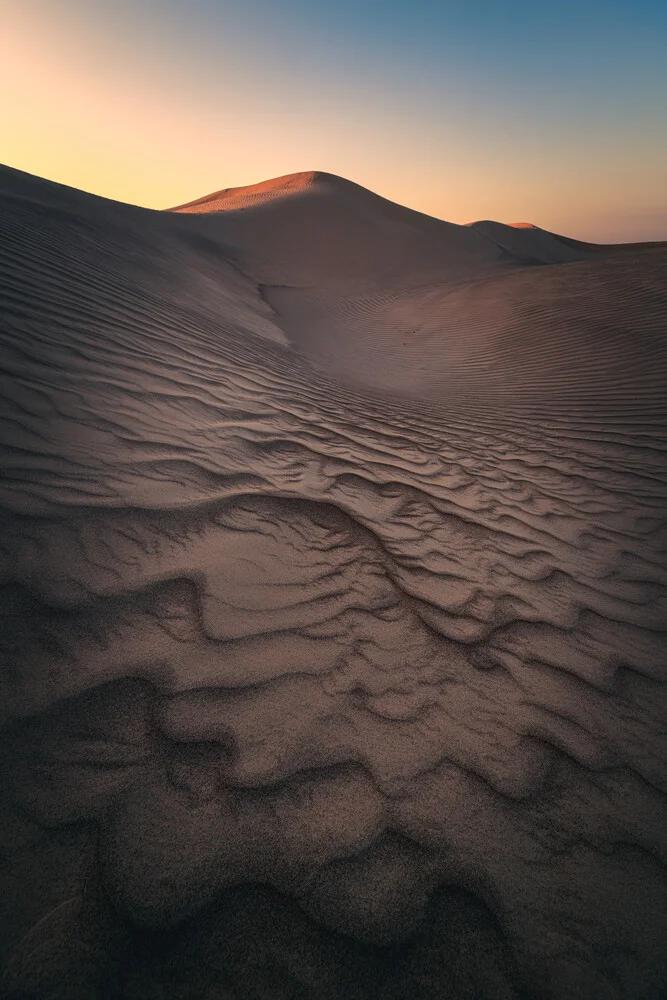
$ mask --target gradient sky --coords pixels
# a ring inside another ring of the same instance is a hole
[[[454,223],[489,218],[507,222],[528,221],[574,237],[604,241],[667,239],[667,3],[650,0],[357,0],[57,0],[0,0],[0,162],[107,197],[159,209],[179,204],[224,187],[249,184],[286,173],[318,169],[342,175],[400,203]]]

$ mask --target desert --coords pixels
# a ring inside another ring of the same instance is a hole
[[[0,755],[0,995],[7,1000],[329,1000],[662,1000],[667,994],[667,521],[667,242],[587,243],[525,223],[449,223],[404,207],[335,174],[310,170],[215,193],[167,210],[136,208],[4,166],[0,170],[0,513]]]

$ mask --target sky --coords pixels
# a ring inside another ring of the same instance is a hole
[[[0,0],[0,163],[107,197],[152,208],[168,208],[225,187],[248,185],[284,174],[315,170],[338,174],[398,203],[458,224],[484,219],[530,222],[572,237],[603,242],[667,239],[667,2],[645,0],[309,0]]]

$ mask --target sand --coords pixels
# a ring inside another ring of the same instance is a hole
[[[667,605],[667,244],[593,246],[525,224],[482,221],[463,227],[411,212],[335,175],[311,172],[223,191],[164,213],[122,205],[5,168],[0,169],[1,460],[0,777],[0,996],[11,998],[414,998],[660,999],[667,989],[667,749],[664,742]]]

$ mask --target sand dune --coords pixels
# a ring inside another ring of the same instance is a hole
[[[179,213],[210,217],[199,222],[209,232],[233,232],[250,253],[255,233],[259,238],[255,246],[259,259],[268,258],[268,267],[291,266],[294,283],[318,261],[324,265],[319,273],[327,283],[337,278],[366,281],[382,267],[387,278],[399,276],[405,280],[412,274],[426,281],[434,271],[440,281],[460,275],[477,276],[525,258],[541,263],[585,259],[587,252],[568,249],[546,232],[518,233],[499,223],[476,223],[469,227],[444,222],[397,205],[351,182],[331,174],[312,172],[281,177],[258,185],[222,191],[171,210]],[[240,219],[236,213],[252,208],[251,216]],[[293,256],[284,258],[289,247]]]
[[[234,246],[243,269],[257,282],[290,343],[325,371],[350,383],[443,403],[462,396],[503,400],[540,409],[553,400],[618,410],[628,400],[632,410],[659,405],[664,386],[662,367],[654,362],[665,359],[664,319],[667,300],[660,290],[665,264],[665,245],[629,247],[622,260],[608,261],[618,250],[572,242],[533,226],[516,227],[488,221],[462,226],[441,222],[395,205],[347,181],[328,174],[296,174],[247,188],[229,189],[175,210],[196,215],[196,231]],[[567,264],[565,268],[535,270],[536,265]],[[241,206],[251,206],[250,214],[238,215]],[[646,349],[633,351],[638,338]],[[657,292],[646,299],[647,284]],[[632,330],[626,323],[628,312],[633,316]]]
[[[3,167],[0,171],[1,461],[0,616],[0,995],[13,999],[238,998],[662,1000],[667,984],[667,749],[664,743],[667,610],[667,244],[596,248],[525,224],[449,224],[397,206],[342,178],[313,172],[222,191],[163,213],[121,205]]]

